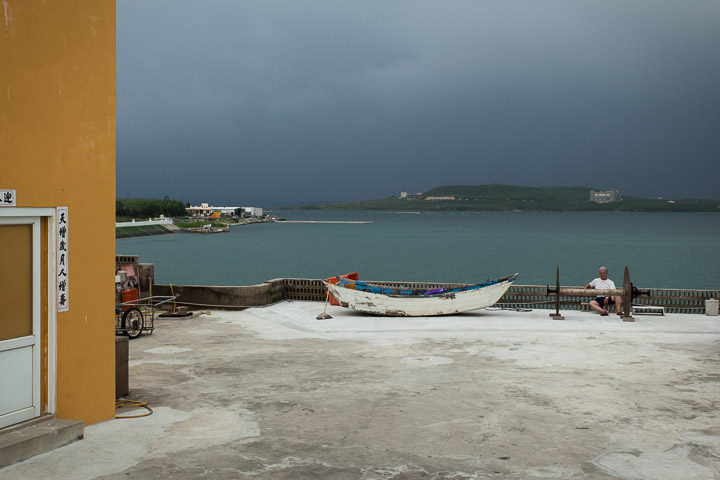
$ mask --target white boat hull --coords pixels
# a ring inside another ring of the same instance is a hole
[[[347,288],[334,284],[328,284],[329,291],[341,306],[365,313],[387,316],[427,316],[448,315],[485,308],[493,305],[499,300],[515,279],[514,275],[511,279],[472,290],[428,296],[388,295]]]

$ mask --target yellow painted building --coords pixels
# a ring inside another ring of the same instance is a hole
[[[74,0],[70,1],[4,0],[0,4],[0,247],[0,428],[47,413],[91,423],[113,418],[115,393],[114,307],[116,86],[115,73],[115,0]]]

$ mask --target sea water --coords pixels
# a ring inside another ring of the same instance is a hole
[[[621,287],[625,265],[629,267],[632,283],[640,288],[720,289],[720,214],[633,213],[426,212],[422,213],[404,212],[294,210],[270,212],[287,220],[372,222],[368,223],[265,223],[231,227],[230,232],[208,235],[182,233],[118,239],[115,252],[121,255],[139,255],[141,263],[155,263],[155,283],[198,285],[251,285],[275,278],[323,278],[358,271],[361,279],[374,280],[475,283],[519,272],[518,285],[554,285],[558,265],[561,285],[584,285],[596,277],[599,266],[607,266],[610,278]]]

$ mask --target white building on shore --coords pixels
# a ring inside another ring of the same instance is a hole
[[[414,193],[416,194],[411,194],[407,192],[401,192],[399,198],[401,199],[412,200],[421,198],[422,192]]]
[[[241,207],[245,216],[260,217],[264,216],[263,215],[263,209],[260,207]]]
[[[623,200],[619,189],[614,189],[616,190],[600,191],[591,190],[589,200],[590,202],[603,203],[619,202]]]
[[[189,215],[198,216],[208,216],[215,215],[226,216],[254,217],[259,217],[263,216],[263,209],[259,207],[248,207],[226,206],[219,207],[211,206],[207,203],[201,203],[201,206],[192,206],[185,208]]]

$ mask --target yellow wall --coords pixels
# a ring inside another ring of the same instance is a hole
[[[57,314],[57,416],[92,423],[114,417],[114,364],[115,142],[115,0],[77,0],[67,1],[7,0],[0,3],[0,188],[17,190],[17,207],[44,207],[69,206],[69,238],[70,310]]]

